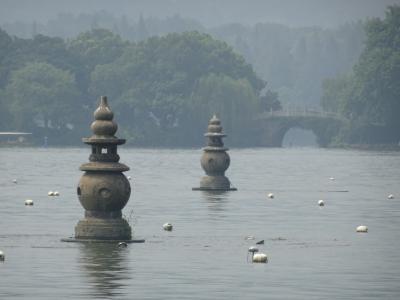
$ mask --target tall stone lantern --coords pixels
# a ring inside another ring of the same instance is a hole
[[[118,240],[122,241],[133,242],[132,237],[132,230],[128,223],[122,216],[122,210],[129,200],[131,189],[130,184],[123,172],[128,171],[129,167],[119,162],[120,157],[117,153],[117,146],[125,143],[125,139],[120,139],[115,136],[118,126],[113,120],[113,113],[109,107],[107,101],[107,97],[102,96],[99,107],[95,110],[94,115],[95,121],[90,125],[94,135],[88,138],[83,138],[83,142],[91,146],[92,150],[89,159],[90,162],[82,164],[80,170],[85,172],[80,179],[77,189],[78,198],[85,210],[85,214],[83,219],[79,221],[75,228],[75,237],[74,241],[83,241],[87,240],[94,241],[113,241]]]
[[[228,168],[230,164],[230,158],[227,152],[229,149],[224,146],[222,138],[226,137],[226,134],[222,133],[222,128],[220,120],[215,114],[210,120],[208,126],[208,132],[204,134],[207,139],[207,146],[203,148],[203,154],[201,158],[201,165],[206,174],[200,181],[200,187],[193,188],[193,190],[216,191],[234,191],[238,189],[231,187],[229,179],[225,176],[225,172]]]

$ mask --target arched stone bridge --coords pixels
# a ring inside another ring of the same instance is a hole
[[[347,120],[336,114],[319,111],[309,110],[298,110],[296,111],[287,111],[265,112],[258,115],[255,120],[255,133],[258,138],[259,144],[256,146],[273,147],[282,147],[283,138],[289,129],[293,128],[299,128],[312,131],[316,135],[318,144],[322,147],[328,146],[339,132],[342,126],[344,126]]]

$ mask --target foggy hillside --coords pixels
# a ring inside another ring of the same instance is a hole
[[[18,21],[25,22],[45,22],[54,18],[58,13],[86,14],[104,10],[118,16],[125,15],[130,18],[138,19],[141,14],[146,17],[153,17],[164,18],[175,14],[194,19],[209,27],[234,22],[250,25],[260,22],[275,22],[294,27],[305,26],[311,26],[334,27],[347,22],[372,17],[384,17],[385,6],[400,2],[399,0],[282,0],[252,0],[248,1],[228,0],[204,0],[200,1],[194,0],[120,0],[116,1],[98,0],[71,0],[67,1],[57,0],[0,0],[0,24]]]

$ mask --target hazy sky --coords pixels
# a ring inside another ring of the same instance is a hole
[[[162,18],[168,16],[179,14],[183,17],[196,19],[206,26],[212,26],[234,22],[246,24],[254,24],[258,22],[276,22],[296,27],[301,26],[319,25],[325,27],[330,27],[350,21],[372,17],[383,17],[387,5],[394,4],[400,4],[400,0],[0,0],[0,24],[8,22],[20,21],[29,22],[36,21],[43,22],[56,17],[58,13],[67,12],[75,14],[88,13],[103,10],[107,11],[117,16],[125,15],[136,19],[141,14],[145,17],[153,16]]]

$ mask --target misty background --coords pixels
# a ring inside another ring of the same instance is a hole
[[[239,70],[249,63],[254,71],[236,77],[237,71],[228,71],[222,67],[217,71],[229,77],[215,77],[204,70],[200,77],[190,81],[194,91],[180,92],[176,83],[179,78],[167,89],[162,90],[163,99],[175,98],[161,109],[153,103],[159,95],[155,95],[143,102],[153,102],[140,113],[133,114],[142,124],[152,118],[152,126],[174,129],[184,123],[182,113],[176,108],[189,98],[192,107],[202,97],[217,97],[209,91],[217,89],[210,82],[219,82],[219,90],[237,90],[244,91],[249,87],[250,93],[242,92],[242,97],[254,98],[260,104],[248,108],[249,119],[252,110],[266,111],[279,110],[326,110],[339,113],[341,109],[335,100],[325,100],[337,97],[325,92],[337,82],[326,83],[324,93],[324,81],[349,74],[365,49],[365,22],[374,18],[384,18],[388,5],[399,4],[400,0],[339,0],[335,1],[319,0],[296,1],[292,0],[214,1],[167,0],[163,1],[110,1],[94,0],[78,1],[24,0],[18,1],[0,0],[0,26],[13,41],[14,45],[6,57],[16,56],[3,63],[3,74],[0,78],[5,97],[12,93],[13,87],[8,88],[13,73],[30,61],[44,61],[73,74],[78,88],[68,96],[83,99],[78,102],[88,111],[93,108],[89,105],[102,93],[114,96],[117,115],[128,125],[130,116],[123,114],[128,109],[133,110],[133,100],[127,107],[125,98],[148,97],[129,89],[138,81],[131,81],[130,86],[119,86],[120,91],[126,90],[131,92],[112,92],[113,86],[103,91],[105,76],[110,83],[116,75],[104,75],[114,68],[119,72],[136,54],[130,45],[143,45],[147,52],[151,51],[151,37],[165,37],[171,33],[197,32],[209,35],[217,41],[224,41],[236,53],[244,58],[244,62],[233,63]],[[80,120],[73,124],[65,121],[56,126],[57,120],[34,116],[32,124],[9,120],[3,123],[3,128],[26,130],[35,124],[48,130],[60,126],[71,130],[88,121],[83,114]],[[103,48],[85,56],[81,45],[92,39],[107,41]],[[232,124],[237,122],[239,127],[246,125],[246,121],[237,121],[231,108],[231,114],[227,115],[228,127],[233,133],[233,142],[238,144],[240,137]],[[170,145],[181,134],[193,135],[201,131],[200,123],[194,132],[175,133],[163,144]],[[182,35],[182,39],[205,39],[200,35]],[[224,45],[216,43],[215,47],[234,57]],[[207,115],[215,108],[203,109],[203,124],[208,119]],[[157,135],[150,131],[158,140],[169,133],[160,129]],[[66,53],[44,53],[65,47]],[[140,143],[142,138],[136,134],[127,134]],[[52,39],[46,40],[42,37],[63,38],[63,43]],[[56,55],[69,60],[61,63],[58,58],[54,61]],[[47,66],[37,65],[32,68],[45,70]],[[193,62],[197,60],[195,50],[191,55]],[[158,40],[159,45],[170,43],[165,40]],[[152,68],[144,65],[142,73]],[[8,107],[11,113],[16,111],[15,107]],[[75,90],[73,81],[68,90]],[[18,112],[20,118],[28,113]],[[184,73],[191,73],[186,65]],[[144,144],[157,145],[148,140]],[[235,105],[241,106],[239,98]],[[238,82],[244,78],[247,82]],[[86,68],[79,68],[84,63]],[[221,92],[226,96],[229,92]],[[133,75],[126,73],[126,77]]]

